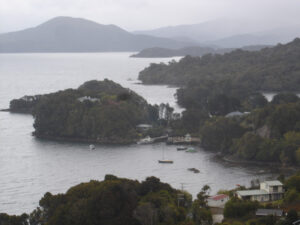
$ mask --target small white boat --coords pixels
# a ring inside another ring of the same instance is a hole
[[[192,147],[188,149],[185,151],[189,153],[194,153],[198,151]]]
[[[187,147],[181,146],[179,147],[177,147],[177,151],[182,151],[187,150]]]
[[[147,138],[141,139],[141,140],[136,143],[138,144],[150,144],[154,142],[154,140],[149,136],[145,137]]]
[[[92,145],[89,145],[90,150],[95,150],[95,145],[91,144]]]

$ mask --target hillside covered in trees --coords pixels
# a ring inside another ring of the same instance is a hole
[[[20,99],[12,100],[10,104],[10,111],[15,112],[23,112],[32,113],[34,117],[35,136],[41,137],[81,141],[93,141],[101,143],[131,143],[138,139],[138,132],[135,127],[141,123],[150,123],[155,122],[158,118],[158,111],[157,107],[149,105],[143,98],[132,91],[121,86],[109,80],[99,81],[87,81],[77,89],[69,89],[50,94],[33,96],[26,96]]]
[[[141,182],[124,178],[119,178],[113,175],[106,175],[104,181],[98,181],[94,180],[71,187],[66,193],[54,195],[48,192],[43,196],[39,202],[39,206],[29,214],[15,215],[9,215],[5,213],[0,213],[0,225],[7,225],[105,225],[121,225],[125,224],[136,225],[211,225],[217,223],[213,223],[212,213],[213,209],[208,206],[208,200],[210,189],[208,185],[203,186],[195,199],[187,192],[180,190],[176,190],[166,183],[162,183],[158,178],[152,176],[147,178]],[[286,179],[283,175],[279,176],[280,181],[284,184],[285,192],[283,199],[271,202],[263,203],[247,200],[238,199],[235,194],[236,191],[247,189],[243,185],[231,190],[221,190],[217,193],[229,195],[230,199],[225,205],[224,212],[224,220],[218,225],[290,225],[299,218],[297,211],[299,211],[300,195],[300,175],[299,172]],[[287,214],[282,217],[276,217],[271,215],[263,217],[254,215],[257,209],[281,209]]]
[[[231,86],[242,86],[252,90],[261,91],[300,91],[300,39],[298,38],[293,41],[284,45],[280,45],[270,48],[265,48],[259,51],[252,52],[248,51],[238,50],[222,55],[213,55],[209,54],[201,57],[195,57],[187,56],[178,62],[173,61],[168,64],[152,64],[147,68],[140,72],[139,79],[146,84],[165,84],[185,86],[211,82],[219,83],[224,82],[229,82]]]
[[[199,194],[196,200],[192,201],[192,196],[186,192],[174,189],[169,184],[163,183],[156,177],[149,177],[144,181],[140,182],[133,180],[118,178],[112,175],[106,175],[104,181],[92,181],[80,184],[71,188],[64,194],[60,194],[54,195],[48,192],[44,196],[39,203],[39,207],[29,215],[25,214],[18,216],[10,216],[6,214],[0,214],[0,224],[11,225],[96,225],[159,225],[184,225],[211,224],[212,220],[211,214],[206,204],[207,192],[210,188],[206,185]]]
[[[187,56],[178,62],[173,61],[168,64],[153,64],[141,72],[139,77],[145,84],[165,84],[176,85],[180,87],[177,91],[177,102],[186,109],[183,113],[181,119],[170,124],[176,134],[181,135],[188,132],[201,138],[201,144],[205,149],[233,156],[239,159],[274,162],[285,164],[300,164],[300,116],[300,104],[298,96],[289,92],[300,92],[300,39],[295,39],[294,41],[285,45],[278,45],[272,48],[266,48],[256,52],[251,52],[239,50],[223,55],[206,55],[200,58]],[[272,92],[270,91],[281,92],[269,103],[261,93],[263,91]]]

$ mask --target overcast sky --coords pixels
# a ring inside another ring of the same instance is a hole
[[[258,30],[300,23],[300,0],[0,0],[0,33],[5,32],[23,29],[37,25],[47,20],[57,16],[65,16],[80,17],[92,20],[102,24],[115,24],[129,31],[155,28],[163,26],[183,24],[190,24],[219,19],[230,18],[239,23],[246,22]]]

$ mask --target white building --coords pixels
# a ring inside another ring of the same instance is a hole
[[[191,142],[192,140],[192,138],[190,134],[189,133],[185,135],[184,141],[187,142]]]
[[[284,191],[283,189],[283,185],[280,181],[276,180],[274,181],[269,181],[261,182],[260,185],[260,189],[251,190],[247,190],[237,191],[236,193],[238,198],[246,200],[257,201],[262,202],[273,201],[281,199],[283,196]]]
[[[82,102],[86,101],[95,102],[97,102],[101,100],[97,98],[93,98],[89,96],[83,96],[85,97],[81,97],[77,99],[78,101]]]

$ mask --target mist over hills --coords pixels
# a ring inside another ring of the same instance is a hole
[[[244,46],[263,45],[275,45],[278,43],[286,43],[292,40],[296,37],[300,37],[300,25],[292,25],[288,27],[275,28],[263,31],[258,31],[252,26],[248,27],[241,23],[228,20],[217,20],[196,24],[165,27],[152,30],[138,31],[131,33],[115,25],[103,25],[86,19],[67,17],[57,17],[35,27],[19,31],[0,34],[0,52],[6,53],[21,52],[103,52],[126,51],[140,51],[144,49],[158,48],[171,49],[180,49],[193,46],[204,48],[240,48]],[[187,52],[194,52],[190,48]],[[166,55],[174,55],[172,52]],[[181,52],[176,54],[185,55]],[[202,49],[201,52],[208,52]],[[194,55],[199,55],[199,53],[195,53]]]
[[[84,19],[67,17],[56,17],[36,27],[27,29],[20,31],[0,34],[0,52],[95,52],[118,51],[138,51],[145,48],[156,47],[177,48],[184,47],[191,44],[165,38],[153,37],[146,35],[136,35],[126,31],[115,25],[104,25]]]
[[[295,38],[300,36],[300,25],[293,25],[286,27],[281,27],[264,30],[259,30],[251,25],[225,19],[226,20],[219,20],[204,22],[205,23],[180,25],[176,26],[162,27],[157,29],[140,31],[135,31],[136,34],[145,34],[160,37],[169,38],[177,40],[187,40],[192,40],[202,46],[212,46],[226,48],[238,48],[251,45],[275,45],[279,43],[286,43],[291,41]]]

